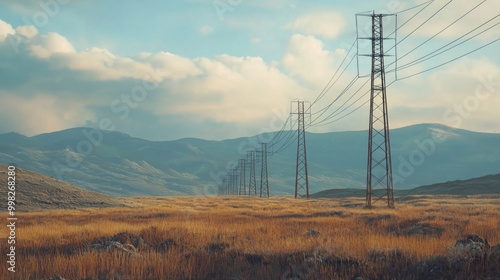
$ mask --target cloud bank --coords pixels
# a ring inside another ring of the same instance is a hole
[[[28,135],[32,135],[86,125],[97,126],[101,119],[111,119],[118,130],[140,137],[157,140],[193,137],[220,139],[253,135],[263,131],[278,130],[287,116],[291,101],[298,98],[313,101],[322,90],[346,55],[349,46],[343,36],[346,29],[346,21],[338,11],[311,11],[299,15],[281,27],[288,32],[279,60],[267,60],[260,56],[243,56],[220,54],[212,56],[186,57],[166,51],[138,53],[132,56],[119,55],[99,45],[79,50],[69,38],[57,32],[40,32],[33,26],[14,26],[0,19],[0,72],[0,96],[3,100],[0,115],[0,133],[15,131]],[[421,76],[396,83],[388,90],[391,124],[396,127],[423,122],[437,122],[474,130],[499,132],[494,120],[500,117],[499,81],[500,71],[498,57],[493,61],[482,55],[468,58]],[[314,132],[366,129],[368,108],[363,107],[344,121],[327,126],[311,128]],[[325,107],[336,98],[357,72],[354,63],[325,96],[313,107],[313,112]],[[202,37],[216,36],[217,30],[211,25],[204,25],[195,31]],[[263,45],[267,37],[248,36],[253,45]],[[259,8],[276,9],[287,4],[271,5],[258,4]],[[349,97],[349,93],[330,108],[335,109]],[[430,28],[420,31],[419,36],[429,36]],[[425,64],[411,70],[416,72],[429,66]],[[408,60],[419,56],[417,52],[409,55]],[[455,31],[451,30],[444,37],[453,35]],[[235,24],[235,28],[249,29]],[[413,46],[415,41],[409,41],[408,46]]]

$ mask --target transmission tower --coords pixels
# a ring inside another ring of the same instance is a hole
[[[233,195],[234,194],[233,191],[233,176],[232,171],[230,171],[228,177],[228,191],[229,195]]]
[[[233,195],[234,194],[233,191],[233,177],[232,172],[231,170],[228,176],[228,189],[229,195]]]
[[[229,174],[227,174],[224,176],[223,183],[224,192],[226,195],[230,195]]]
[[[219,186],[218,195],[220,196],[225,194],[224,183],[225,185],[225,178],[223,178],[220,185]]]
[[[232,185],[233,191],[233,195],[238,195],[239,191],[238,190],[239,188],[238,167],[237,167],[233,169],[232,168],[233,186]]]
[[[306,142],[305,119],[305,114],[306,114],[304,105],[305,101],[296,101],[298,109],[297,108],[297,113],[291,112],[293,114],[298,114],[298,136],[297,147],[296,170],[295,193],[295,198],[300,197],[304,197],[309,198],[309,193],[308,170],[307,163]]]
[[[240,180],[239,195],[246,195],[246,180],[245,176],[246,170],[246,159],[240,159],[239,162],[240,176]]]
[[[364,16],[371,16],[372,32],[372,37],[360,39],[370,39],[372,48],[371,57],[371,79],[370,102],[369,132],[368,141],[367,185],[366,186],[366,207],[371,207],[373,203],[382,198],[387,197],[388,207],[394,208],[393,183],[390,145],[389,126],[387,103],[384,58],[387,54],[384,53],[384,40],[393,39],[384,37],[383,26],[384,28],[384,17],[396,16],[388,14],[373,14]],[[375,193],[373,192],[381,188],[381,193]]]
[[[269,191],[268,174],[268,170],[267,159],[268,155],[267,150],[267,143],[261,143],[262,147],[261,154],[261,171],[260,192],[260,197],[267,195],[268,198],[269,196]]]
[[[253,151],[248,151],[247,154],[247,159],[249,163],[250,174],[249,179],[249,190],[248,195],[257,195],[256,182],[256,174],[255,170],[256,160],[256,152],[255,150]]]

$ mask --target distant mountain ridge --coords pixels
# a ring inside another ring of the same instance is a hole
[[[246,156],[246,150],[265,139],[269,139],[272,134],[218,141],[211,141],[189,138],[172,141],[148,141],[117,132],[104,132],[89,128],[75,128],[57,132],[28,137],[15,133],[0,134],[0,163],[12,164],[66,181],[89,190],[101,192],[114,196],[153,195],[215,194],[225,172],[233,167],[237,160]],[[500,134],[475,132],[452,128],[438,124],[422,124],[391,130],[392,159],[395,189],[405,189],[447,181],[477,177],[500,172]],[[366,180],[367,130],[353,132],[307,133],[307,141],[310,193],[331,189],[352,188],[364,189]],[[292,194],[294,190],[296,147],[293,143],[282,152],[271,156],[268,161],[270,189],[272,194]],[[260,166],[257,165],[257,183],[260,178]]]

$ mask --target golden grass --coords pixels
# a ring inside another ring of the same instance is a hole
[[[8,272],[6,265],[0,266],[0,275],[8,275],[16,279],[40,279],[60,275],[68,279],[287,279],[293,277],[301,279],[343,279],[358,276],[384,279],[391,264],[384,265],[377,256],[384,255],[382,262],[389,262],[391,252],[397,255],[401,271],[393,268],[387,278],[409,277],[413,273],[409,267],[405,275],[405,266],[424,262],[437,256],[445,256],[458,239],[468,234],[476,234],[488,239],[491,245],[500,243],[500,197],[482,196],[456,197],[415,196],[397,204],[396,209],[379,208],[363,209],[363,198],[298,200],[288,197],[272,197],[268,199],[244,197],[148,197],[123,199],[129,207],[100,209],[60,210],[19,214],[17,234],[17,270],[15,274]],[[111,239],[119,233],[142,238],[144,244],[138,248],[138,255],[121,252],[116,250],[102,251],[87,249],[88,245]],[[482,272],[462,271],[464,278],[491,273],[484,264]],[[317,230],[320,234],[315,237],[305,235],[307,229]],[[6,252],[7,241],[2,238],[0,245],[1,252]],[[422,232],[411,231],[420,225]]]

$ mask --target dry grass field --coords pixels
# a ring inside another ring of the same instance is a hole
[[[18,213],[17,246],[17,264],[15,273],[8,272],[5,263],[0,266],[0,275],[8,275],[4,279],[49,279],[57,275],[69,279],[500,279],[500,246],[494,246],[500,242],[500,195],[459,197],[431,196],[415,196],[401,199],[394,209],[387,209],[380,205],[373,209],[363,209],[364,200],[358,198],[297,200],[289,197],[254,198],[244,197],[148,197],[123,199],[127,207],[98,209],[56,210],[28,213]],[[491,247],[473,242],[473,246],[455,247],[456,240],[475,234],[487,239]],[[1,252],[6,252],[7,240],[1,239]]]

